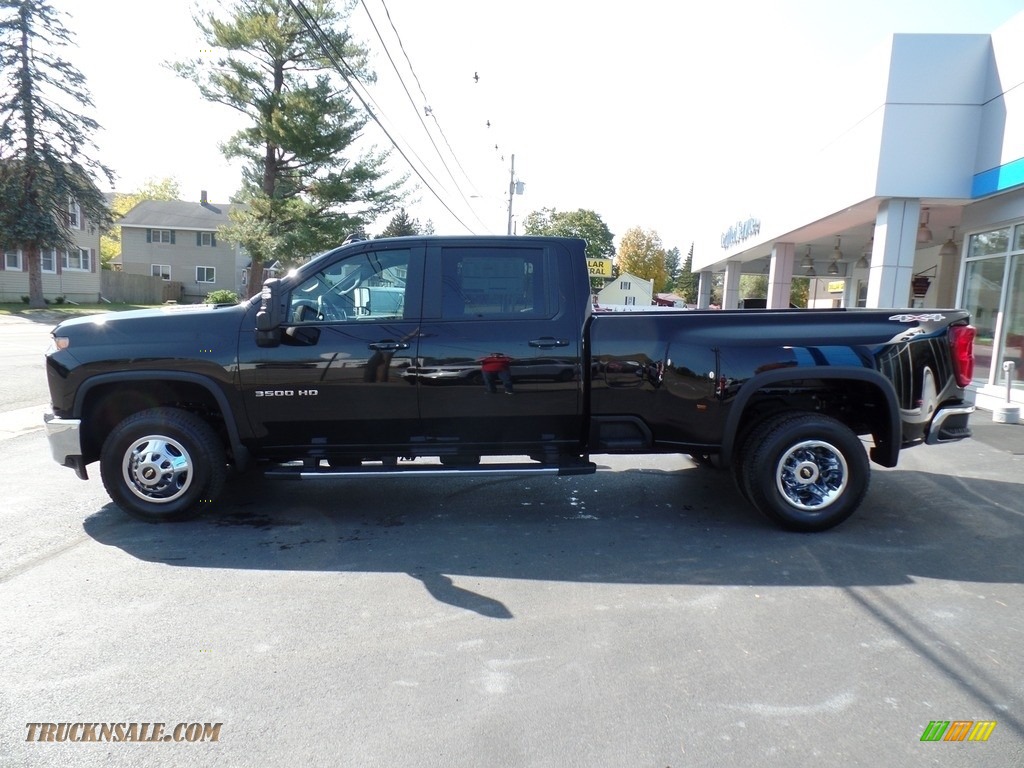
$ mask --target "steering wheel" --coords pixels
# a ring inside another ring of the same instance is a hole
[[[318,297],[315,301],[311,299],[298,299],[292,305],[292,318],[294,322],[337,322],[347,320],[347,315],[344,309],[329,302],[324,301],[323,297]]]
[[[301,323],[320,321],[324,319],[322,315],[317,301],[306,299],[299,299],[293,303],[291,308],[292,322]]]

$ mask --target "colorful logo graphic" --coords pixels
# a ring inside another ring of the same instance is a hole
[[[919,741],[987,741],[997,725],[997,721],[930,721],[921,736]]]

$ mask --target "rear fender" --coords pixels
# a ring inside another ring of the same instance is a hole
[[[772,370],[756,375],[743,384],[733,403],[726,421],[721,454],[721,458],[724,466],[731,464],[731,460],[742,425],[752,398],[765,387],[777,387],[786,383],[815,379],[831,381],[853,381],[869,384],[877,390],[885,407],[885,420],[875,437],[875,445],[871,450],[871,460],[882,466],[889,467],[896,466],[900,449],[901,419],[896,393],[888,379],[879,372],[863,368],[842,366],[822,368],[815,367]]]

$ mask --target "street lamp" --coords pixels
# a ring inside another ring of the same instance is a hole
[[[509,189],[508,212],[507,227],[507,234],[512,236],[513,202],[513,196],[517,194],[522,195],[524,191],[525,183],[515,179],[515,171],[514,167],[515,161],[515,155],[512,153],[511,158],[510,180]]]

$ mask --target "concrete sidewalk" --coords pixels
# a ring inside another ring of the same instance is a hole
[[[0,413],[0,441],[15,437],[35,431],[44,429],[43,414],[49,407],[47,403],[23,408]]]

